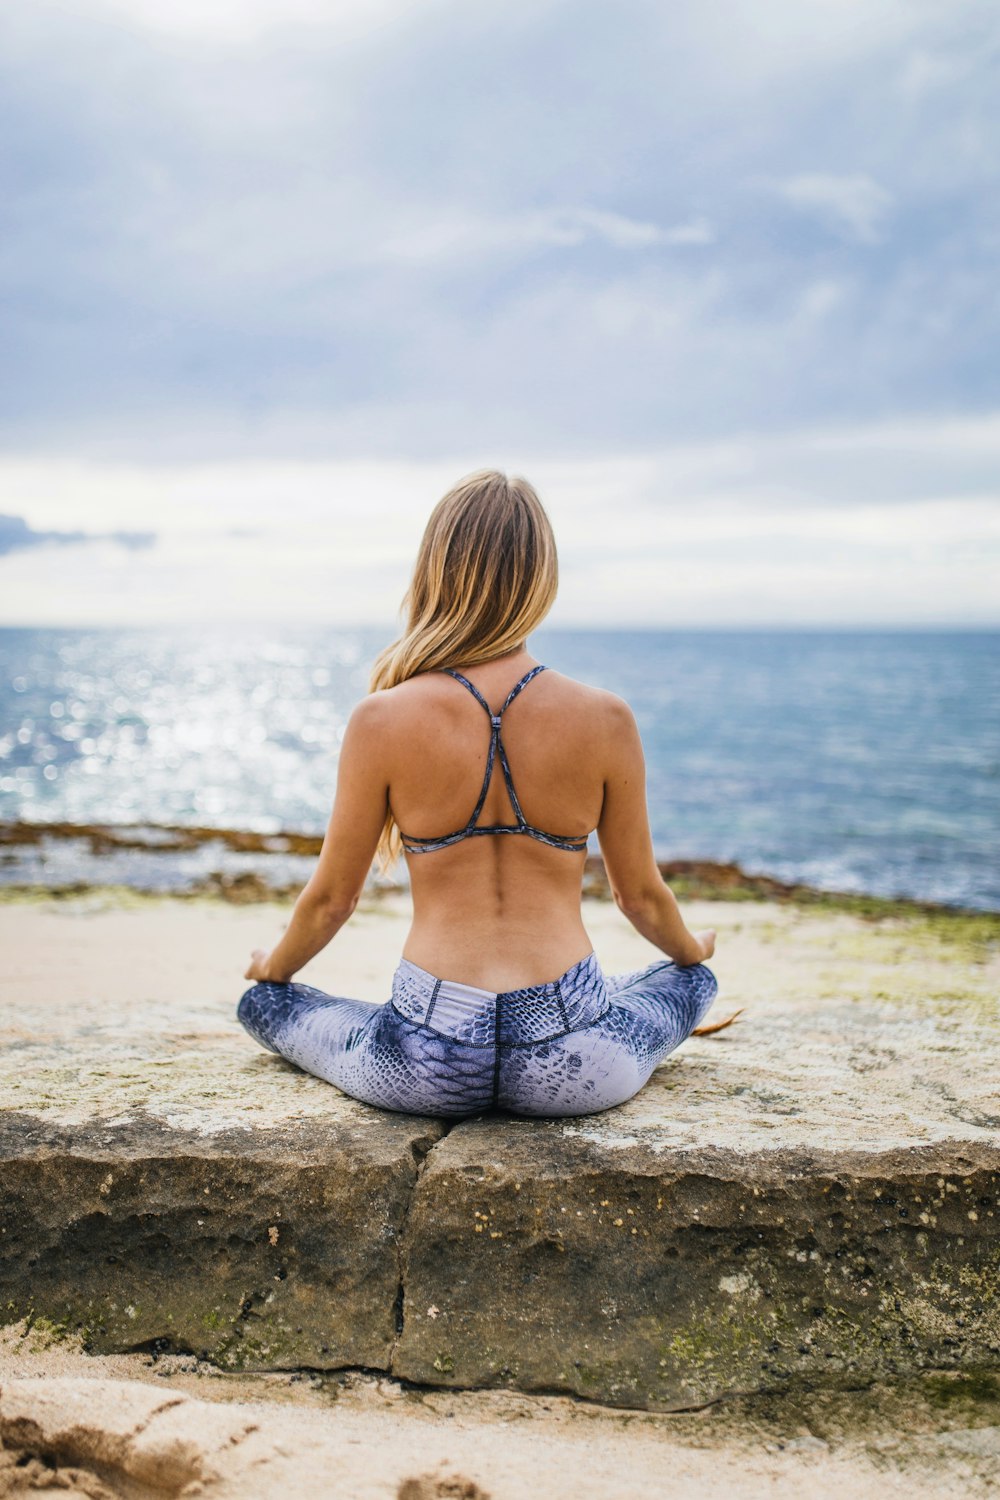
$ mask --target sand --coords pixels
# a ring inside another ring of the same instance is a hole
[[[544,1494],[552,1500],[657,1500],[664,1495],[746,1499],[800,1493],[813,1500],[990,1495],[1000,1480],[1000,1385],[937,1377],[909,1388],[728,1403],[698,1412],[667,1416],[618,1412],[571,1400],[492,1392],[450,1393],[418,1391],[372,1377],[223,1376],[189,1358],[92,1357],[13,1328],[0,1343],[0,1497],[51,1491],[96,1497],[183,1494],[267,1500],[319,1496],[345,1500],[434,1500],[435,1496],[509,1500]]]

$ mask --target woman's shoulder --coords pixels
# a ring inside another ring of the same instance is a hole
[[[587,712],[612,725],[635,718],[626,700],[612,691],[582,682],[557,671],[549,669],[553,686],[568,700]]]
[[[448,692],[449,677],[437,672],[427,672],[419,674],[391,687],[379,689],[368,694],[357,702],[350,715],[350,724],[361,732],[377,735],[396,725],[402,725],[436,706],[446,707],[454,695]]]
[[[359,702],[358,708],[374,719],[395,717],[437,702],[445,703],[454,698],[454,682],[443,672],[430,671],[417,674],[391,687],[377,689]]]

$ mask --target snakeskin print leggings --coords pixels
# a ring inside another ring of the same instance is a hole
[[[555,981],[501,994],[438,978],[403,958],[394,975],[391,1001],[382,1005],[333,996],[302,983],[257,983],[245,992],[238,1005],[238,1018],[257,1042],[358,1099],[392,1110],[458,1118],[496,1109],[532,1116],[584,1115],[604,1110],[630,1098],[643,1086],[656,1066],[697,1027],[717,992],[716,978],[704,964],[682,967],[664,960],[632,973],[605,977],[593,952]]]

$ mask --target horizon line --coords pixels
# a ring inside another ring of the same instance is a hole
[[[587,624],[568,622],[538,625],[528,636],[548,633],[607,634],[611,633],[676,634],[810,634],[1000,634],[1000,619],[992,621],[923,622],[919,621],[867,622],[820,622],[812,621],[736,622],[696,624],[614,621]],[[155,621],[19,622],[0,621],[0,632],[27,631],[172,631],[239,630],[260,634],[289,631],[320,631],[383,633],[392,638],[401,634],[401,626],[380,622],[296,621],[291,619],[267,621],[222,618],[217,620],[185,619]]]

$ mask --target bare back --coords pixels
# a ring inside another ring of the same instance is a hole
[[[644,758],[636,718],[622,699],[543,668],[523,648],[467,671],[428,672],[367,696],[354,708],[344,734],[333,809],[314,872],[299,896],[288,931],[270,954],[255,955],[256,978],[282,983],[323,947],[357,907],[390,810],[406,838],[413,895],[414,919],[402,956],[430,975],[496,993],[550,983],[593,952],[580,912],[587,835],[595,828],[614,901],[639,933],[678,964],[694,964],[712,955],[715,933],[691,934],[655,863],[646,802]]]
[[[402,955],[433,974],[491,990],[505,990],[552,980],[593,950],[581,917],[581,885],[586,853],[552,847],[531,836],[471,836],[444,848],[407,855],[415,915]],[[466,826],[482,789],[491,739],[490,720],[474,697],[449,675],[428,672],[385,693],[393,707],[383,718],[389,805],[398,824],[413,838],[435,838]],[[533,679],[504,712],[502,734],[517,797],[529,825],[579,839],[598,827],[603,809],[612,696],[546,669]],[[525,654],[462,670],[495,714],[520,676],[537,663]],[[516,824],[512,802],[497,758],[476,826]]]

